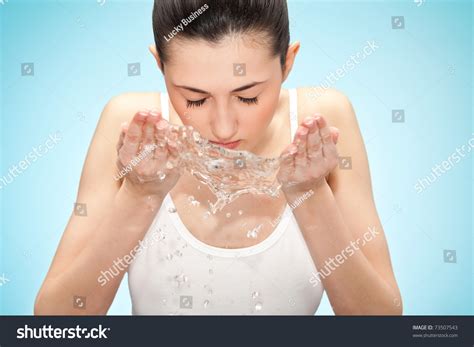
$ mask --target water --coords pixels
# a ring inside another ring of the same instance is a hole
[[[201,183],[207,185],[216,197],[216,203],[210,202],[210,211],[214,214],[239,196],[246,193],[259,194],[264,194],[274,197],[278,196],[281,185],[276,178],[283,157],[273,158],[262,158],[250,152],[227,149],[213,144],[209,142],[190,126],[179,126],[171,124],[167,133],[161,141],[176,143],[179,155],[180,169],[188,172],[192,175]]]
[[[184,274],[182,273],[180,274],[175,276],[174,279],[178,287],[179,287],[183,284],[188,281],[188,277]]]
[[[262,228],[263,224],[259,224],[258,226],[253,229],[248,231],[247,234],[247,238],[253,238],[253,239],[257,238],[261,228]]]

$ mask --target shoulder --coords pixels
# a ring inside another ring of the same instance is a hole
[[[300,124],[305,117],[318,113],[319,113],[328,120],[329,125],[337,127],[343,126],[352,120],[355,121],[355,113],[351,102],[345,94],[338,90],[330,88],[329,89],[320,87],[303,87],[297,88],[298,100],[298,120]]]
[[[135,113],[141,109],[146,108],[152,109],[161,107],[160,102],[160,92],[129,92],[127,93],[123,93],[112,97],[107,103],[104,108],[102,116],[117,118],[121,121],[125,121],[131,119]]]

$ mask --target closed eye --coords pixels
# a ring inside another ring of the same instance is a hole
[[[238,98],[240,101],[250,105],[251,104],[258,104],[258,99],[257,97],[251,98],[246,98],[238,97]]]
[[[194,101],[192,100],[186,100],[187,102],[187,106],[188,108],[199,107],[203,105],[207,99],[205,98],[203,99]],[[250,98],[248,98],[238,97],[239,101],[249,105],[254,104],[258,104],[258,97]]]
[[[203,105],[205,103],[206,99],[203,99],[195,101],[189,100],[187,100],[187,106],[188,108],[199,107]]]

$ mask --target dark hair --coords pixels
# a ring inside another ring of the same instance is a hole
[[[156,48],[163,65],[169,58],[167,47],[168,40],[166,38],[177,25],[184,23],[182,32],[179,32],[178,37],[189,39],[203,39],[212,43],[217,43],[227,35],[237,33],[249,33],[271,48],[273,57],[279,55],[282,68],[286,62],[286,56],[290,39],[288,12],[286,0],[155,0],[153,11],[153,29]]]

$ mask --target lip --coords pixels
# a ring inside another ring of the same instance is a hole
[[[233,149],[237,147],[240,144],[241,140],[237,140],[237,141],[225,143],[222,143],[211,141],[210,142],[216,145],[218,145],[229,149]]]

